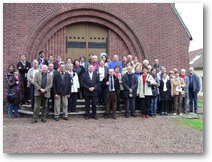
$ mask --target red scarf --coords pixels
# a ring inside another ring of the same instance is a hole
[[[142,75],[143,83],[144,86],[146,81],[147,76],[148,75]]]
[[[184,81],[186,76],[186,75],[181,75],[181,77]]]

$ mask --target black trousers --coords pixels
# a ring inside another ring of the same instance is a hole
[[[72,112],[76,112],[76,107],[78,95],[78,93],[71,93],[70,97],[68,99],[68,110]]]
[[[161,103],[161,112],[166,112],[166,114],[169,110],[169,100],[162,100]]]
[[[26,77],[22,77],[22,83],[20,88],[21,92],[21,103],[26,103],[30,97],[30,90],[28,86],[27,88],[27,81]]]
[[[51,88],[50,94],[50,98],[48,100],[48,112],[54,112],[54,97],[53,88]],[[51,102],[50,104],[50,100],[51,98]],[[51,109],[50,107],[51,104]]]
[[[33,112],[34,110],[34,94],[35,88],[33,84],[30,84],[30,92],[31,106]]]
[[[150,113],[150,109],[152,96],[145,96],[145,98],[141,98],[141,110],[143,115],[148,115]]]
[[[92,115],[93,117],[96,116],[96,101],[97,97],[95,96],[85,96],[85,114],[86,116],[90,116],[90,102],[91,100],[92,108]]]
[[[117,94],[116,107],[116,108],[119,112],[121,110],[120,107],[120,98],[121,92],[119,91],[116,92]]]
[[[102,105],[103,103],[105,105],[107,101],[107,96],[106,91],[107,87],[104,86],[102,81],[101,83],[100,81],[100,85],[101,85],[98,91],[98,103]]]
[[[135,110],[140,110],[141,106],[141,98],[138,97],[140,96],[136,96],[135,101]]]

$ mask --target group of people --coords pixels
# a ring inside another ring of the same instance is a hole
[[[161,66],[156,58],[151,66],[148,60],[143,60],[143,63],[139,62],[138,58],[131,55],[123,56],[120,61],[118,55],[114,55],[113,58],[103,55],[99,60],[96,54],[90,54],[88,60],[83,56],[78,59],[72,60],[70,57],[63,61],[61,56],[57,56],[55,62],[52,56],[46,59],[44,51],[40,51],[38,58],[31,63],[26,60],[26,55],[22,54],[16,67],[12,64],[8,66],[8,71],[6,75],[7,85],[7,99],[8,117],[11,118],[14,110],[14,117],[19,117],[19,105],[24,104],[31,104],[33,115],[32,124],[38,121],[41,105],[41,121],[46,123],[46,116],[49,111],[53,111],[55,121],[59,121],[62,108],[63,120],[69,120],[68,113],[77,111],[76,107],[77,99],[85,98],[85,119],[93,118],[97,120],[97,105],[104,105],[105,109],[104,119],[111,118],[117,119],[116,111],[121,111],[121,100],[123,100],[125,107],[125,118],[136,117],[136,109],[141,110],[143,118],[155,117],[157,114],[164,115],[168,115],[168,113],[173,113],[173,115],[180,115],[187,112],[187,99],[189,96],[189,112],[198,112],[197,101],[197,95],[200,89],[199,77],[195,73],[193,67],[190,67],[187,76],[185,68],[179,71],[175,68],[167,73],[165,66]],[[92,111],[90,111],[90,105],[92,105]]]

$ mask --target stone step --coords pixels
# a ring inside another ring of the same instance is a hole
[[[21,109],[20,108],[19,113],[29,115],[33,115],[33,112],[28,110],[23,110]],[[85,111],[79,111],[77,112],[70,112],[67,114],[72,115],[84,115],[85,113]],[[97,114],[103,114],[106,112],[102,110],[97,110]],[[124,114],[125,112],[123,109],[122,111],[118,111],[115,113],[120,114]],[[53,116],[55,114],[53,112],[49,112],[48,114],[49,116]],[[135,113],[139,114],[142,112],[140,110],[136,110]],[[60,116],[61,115],[64,113],[60,112]],[[92,111],[89,112],[92,113]],[[41,115],[41,112],[40,113]]]
[[[85,99],[77,99],[77,105],[84,105],[85,103]],[[120,102],[120,104],[123,104],[124,102],[125,101],[121,99]],[[21,105],[24,106],[28,107],[30,105],[25,104]],[[50,98],[49,103],[51,103],[51,99]],[[30,103],[30,100],[29,101]]]
[[[21,105],[20,107],[24,109],[30,109],[31,107],[31,105]],[[85,107],[85,105],[76,105],[76,108],[79,109],[84,109]],[[101,106],[96,105],[97,108],[102,109],[106,107],[106,104],[105,106],[103,105],[99,105]],[[120,104],[120,107],[124,107],[125,105],[124,104]],[[48,106],[51,108],[52,108],[52,106]]]

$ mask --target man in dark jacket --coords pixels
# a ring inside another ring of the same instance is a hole
[[[20,87],[21,93],[21,104],[28,103],[28,99],[30,95],[29,94],[29,88],[27,88],[27,75],[28,71],[31,67],[31,66],[30,62],[26,61],[26,56],[25,54],[21,54],[20,57],[21,61],[20,59],[20,62],[17,63],[17,68],[19,72],[21,78],[20,79],[22,83],[20,85],[22,86]]]
[[[106,75],[108,76],[104,78],[102,82],[105,87],[104,89],[105,89],[107,95],[106,95],[108,99],[107,105],[105,113],[105,119],[109,117],[110,111],[111,108],[112,110],[113,115],[113,119],[114,119],[118,118],[116,117],[117,101],[117,95],[118,95],[120,91],[120,87],[119,80],[118,78],[114,76],[114,69],[109,69],[109,75]]]
[[[128,66],[127,69],[128,72],[123,76],[122,81],[123,79],[124,94],[126,101],[126,110],[125,115],[128,119],[129,115],[129,109],[131,110],[131,114],[133,117],[137,117],[135,115],[135,99],[137,90],[138,82],[136,75],[132,73],[132,66]]]
[[[88,72],[87,72],[83,74],[82,83],[84,89],[85,105],[85,110],[86,112],[85,117],[86,121],[90,116],[90,112],[89,114],[90,108],[90,99],[92,102],[92,117],[97,120],[96,109],[96,101],[98,93],[99,83],[99,75],[95,72],[94,71],[93,65],[90,64],[88,67]]]
[[[65,65],[63,62],[60,66],[61,71],[56,73],[55,74],[53,80],[53,84],[54,98],[55,96],[54,103],[54,117],[57,122],[59,119],[60,109],[62,106],[63,112],[63,119],[65,120],[69,120],[68,115],[68,97],[70,97],[71,91],[71,86],[70,77],[68,73],[66,71]]]
[[[198,101],[197,94],[199,93],[200,89],[200,84],[199,77],[194,73],[194,69],[195,68],[191,67],[189,69],[189,84],[188,88],[189,90],[189,100],[190,100],[189,102],[190,112],[193,112],[193,102],[194,104],[194,112],[197,113],[198,111],[198,106],[197,108]]]

